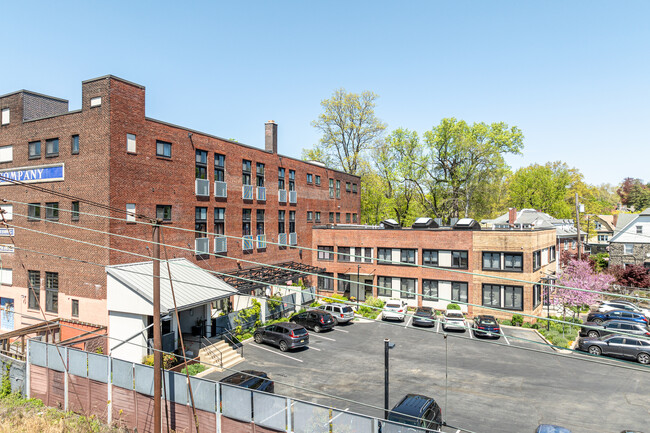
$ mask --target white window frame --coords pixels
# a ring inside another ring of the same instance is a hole
[[[7,204],[5,205],[0,205],[0,210],[1,208],[4,212],[4,218],[7,222],[13,219],[13,205],[11,204]]]
[[[135,134],[126,133],[126,148],[127,152],[132,153],[136,153],[136,150],[137,138]]]
[[[94,97],[90,99],[90,107],[92,108],[101,106],[102,102],[102,97],[100,96],[96,97]]]
[[[135,222],[136,220],[136,204],[134,203],[127,203],[126,206],[126,222]]]
[[[0,163],[11,162],[13,161],[13,145],[8,145],[4,146],[0,146]]]
[[[633,255],[634,253],[634,244],[628,243],[627,243],[623,245],[623,251],[624,255]]]
[[[4,108],[1,112],[1,125],[8,125],[10,122],[10,109],[8,108]]]

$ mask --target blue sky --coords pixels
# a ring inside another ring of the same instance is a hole
[[[148,116],[263,148],[264,122],[273,118],[279,125],[279,152],[296,157],[320,138],[310,123],[320,114],[320,102],[340,87],[357,92],[369,89],[380,95],[376,112],[391,130],[402,126],[422,133],[449,116],[472,122],[502,121],[521,128],[525,136],[524,156],[507,158],[512,168],[559,159],[581,170],[589,183],[618,183],[627,175],[649,181],[650,139],[645,127],[650,119],[650,25],[650,1],[551,1],[507,1],[387,2],[383,1],[259,2],[47,2],[10,2],[2,6],[0,33],[3,41],[0,95],[23,88],[68,99],[72,110],[80,107],[81,81],[110,73],[146,86]]]

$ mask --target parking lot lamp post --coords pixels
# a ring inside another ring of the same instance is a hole
[[[389,406],[389,350],[395,347],[395,343],[390,343],[390,339],[386,338],[384,341],[385,349],[385,380],[384,401],[384,405],[385,411],[384,418],[387,419],[389,412],[388,408]]]
[[[445,345],[445,410],[443,416],[443,422],[447,423],[446,422],[448,409],[447,401],[448,389],[448,343],[447,345],[448,340],[448,336],[445,332],[443,336],[444,337]]]

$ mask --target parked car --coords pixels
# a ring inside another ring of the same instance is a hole
[[[479,315],[475,317],[474,322],[473,331],[475,336],[479,336],[494,337],[497,339],[499,339],[501,335],[501,330],[499,324],[494,316],[486,315]]]
[[[460,310],[451,310],[447,309],[442,317],[441,322],[443,330],[451,329],[455,329],[464,331],[468,328],[463,314]]]
[[[571,433],[571,431],[563,427],[555,425],[543,424],[542,424],[537,427],[535,433]]]
[[[593,322],[601,324],[609,320],[623,320],[636,322],[643,323],[647,325],[649,320],[644,314],[625,310],[613,310],[606,312],[590,312],[587,318],[587,322]]]
[[[650,341],[633,337],[623,337],[619,335],[611,335],[600,338],[582,337],[578,338],[578,350],[584,351],[594,355],[604,355],[637,360],[640,364],[650,364]]]
[[[593,322],[584,322],[579,334],[583,337],[589,337],[596,338],[615,333],[625,333],[643,336],[650,336],[650,328],[642,323],[620,320],[610,320],[600,324]]]
[[[384,307],[382,314],[382,320],[389,320],[387,319],[395,320],[404,321],[406,310],[407,312],[407,304],[400,300],[396,300],[392,299],[387,301]]]
[[[272,393],[274,393],[274,381],[270,380],[269,376],[264,372],[252,370],[245,370],[231,375],[219,381],[225,384]]]
[[[354,314],[353,310],[350,306],[346,305],[336,304],[326,304],[318,307],[318,309],[328,312],[332,315],[333,319],[335,325],[347,323],[354,319]]]
[[[421,395],[413,394],[408,394],[398,403],[393,408],[389,413],[387,420],[409,425],[421,427],[427,429],[439,429],[443,424],[441,408],[433,398]],[[401,428],[391,425],[381,431],[384,433],[395,433],[402,432]]]
[[[285,351],[296,348],[308,346],[309,340],[309,336],[307,331],[303,326],[289,322],[283,322],[258,328],[254,334],[254,339],[257,344],[266,343],[278,346],[281,351]]]
[[[305,327],[306,328],[311,329],[318,333],[323,331],[332,329],[335,325],[331,314],[325,311],[314,309],[293,315],[290,320],[290,322],[296,323]]]
[[[639,313],[643,314],[647,317],[650,317],[650,310],[639,306],[627,300],[607,300],[609,301],[604,301],[599,305],[598,310],[600,312],[606,312],[614,310],[625,310]]]
[[[418,307],[413,317],[413,325],[418,326],[433,327],[436,322],[435,313],[431,307]]]

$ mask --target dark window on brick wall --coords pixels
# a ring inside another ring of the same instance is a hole
[[[158,156],[167,158],[171,158],[171,153],[172,143],[167,142],[159,140],[157,140],[156,143],[156,155]]]
[[[79,154],[79,135],[72,135],[71,140],[71,153],[74,154]]]
[[[41,207],[40,203],[31,203],[29,204],[28,205],[28,220],[31,221],[35,221],[40,219],[41,217]]]
[[[58,304],[59,274],[55,272],[46,272],[46,306],[45,311],[52,313],[58,313]]]
[[[195,155],[195,179],[207,179],[207,160],[208,152],[201,150],[196,150]]]
[[[221,154],[215,154],[215,181],[219,181],[221,182],[225,181],[225,156]]]
[[[31,159],[36,159],[41,157],[41,142],[39,141],[33,141],[35,142],[30,142],[28,145],[28,158]]]
[[[79,317],[79,300],[73,299],[72,302],[72,306],[71,313],[72,317]]]
[[[54,138],[52,139],[47,139],[46,142],[46,157],[51,157],[58,156],[59,152],[59,140],[58,138]]]
[[[46,218],[47,220],[58,221],[59,217],[59,203],[57,202],[48,202],[44,205],[46,205]]]
[[[73,201],[71,207],[71,220],[74,221],[79,221],[80,209],[80,205],[79,201]]]
[[[170,205],[156,205],[156,218],[165,221],[171,221],[172,219],[172,206]]]
[[[40,305],[40,271],[30,270],[28,272],[28,281],[29,301],[28,308],[38,310]]]

